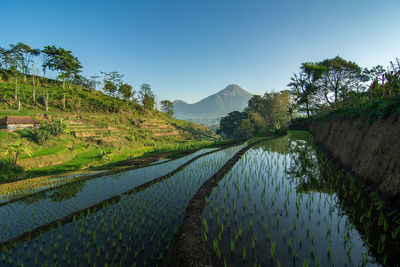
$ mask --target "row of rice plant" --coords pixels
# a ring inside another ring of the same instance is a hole
[[[80,181],[82,176],[88,176],[98,174],[105,171],[93,171],[88,173],[81,173],[63,176],[53,177],[47,177],[49,176],[35,178],[16,182],[14,183],[9,183],[0,185],[0,205],[11,200],[17,199],[27,195],[31,195],[44,190],[53,188],[68,183],[76,181]],[[197,156],[217,149],[218,148],[205,148],[207,149],[202,149],[192,154],[174,161],[175,163],[171,165],[179,164],[179,162],[184,163],[192,158]],[[151,164],[151,165],[155,165],[160,163],[164,163],[171,160],[167,159],[163,159],[158,161]]]
[[[241,145],[213,153],[198,159],[176,174],[141,191],[121,196],[120,200],[94,213],[88,213],[84,216],[46,232],[37,237],[25,240],[14,247],[3,248],[0,254],[0,264],[32,266],[63,265],[116,266],[160,266],[167,255],[172,244],[173,236],[179,228],[187,205],[193,196],[203,183],[223,166],[244,145]],[[102,190],[107,192],[107,186]]]
[[[311,266],[394,265],[400,261],[399,241],[400,223],[398,214],[384,210],[381,202],[362,186],[336,168],[320,153],[311,145],[312,139],[307,133],[291,133],[289,137],[268,141],[261,146],[249,150],[220,182],[206,201],[207,205],[203,213],[203,238],[221,265],[234,266]]]
[[[39,193],[27,198],[0,207],[0,242],[3,242],[23,233],[82,209],[89,207],[94,204],[105,200],[156,178],[164,175],[174,170],[186,162],[199,155],[215,150],[216,149],[203,149],[195,153],[176,160],[162,164],[132,170],[125,172],[100,177],[88,180],[82,180],[65,185],[44,193]]]

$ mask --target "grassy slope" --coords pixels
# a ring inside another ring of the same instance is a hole
[[[28,142],[33,151],[32,158],[22,154],[18,163],[18,170],[2,172],[0,167],[0,178],[24,178],[42,175],[53,174],[85,168],[94,168],[105,164],[110,167],[116,162],[157,152],[198,148],[212,143],[219,137],[207,128],[188,122],[174,119],[164,113],[155,111],[146,111],[140,106],[131,102],[117,100],[117,113],[104,112],[112,107],[112,99],[99,92],[75,86],[67,92],[67,111],[61,111],[60,107],[62,96],[62,89],[56,86],[50,87],[52,91],[49,112],[43,112],[44,106],[40,103],[42,87],[38,87],[37,94],[38,103],[31,106],[31,88],[29,84],[19,86],[21,91],[22,111],[16,111],[16,102],[13,97],[14,85],[8,83],[0,82],[0,118],[9,115],[27,115],[40,121],[45,122],[55,118],[64,118],[69,126],[70,133],[55,137],[43,146],[36,144],[22,133],[15,133],[0,131],[0,153],[4,152],[8,145],[16,141]],[[99,161],[100,150],[111,151],[111,160],[103,164]]]

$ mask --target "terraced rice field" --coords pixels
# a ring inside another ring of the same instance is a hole
[[[400,215],[385,209],[376,195],[337,168],[313,146],[312,139],[308,133],[292,133],[286,137],[266,142],[248,151],[219,183],[208,198],[203,214],[203,237],[219,265],[236,266],[398,266],[400,262]]]
[[[111,177],[107,176],[69,185],[52,191],[0,207],[1,218],[0,234],[2,245],[2,264],[52,265],[54,261],[59,265],[84,264],[133,265],[140,262],[139,266],[146,265],[155,267],[167,252],[184,213],[186,205],[201,184],[237,152],[243,146],[236,146],[200,157],[180,171],[164,180],[150,186],[133,190],[141,185],[167,173],[200,154],[211,151],[201,150],[194,154],[177,160],[124,173]],[[93,213],[89,207],[108,198],[112,198]],[[84,213],[68,218],[68,215],[86,208]],[[43,225],[50,225],[49,230],[41,233]],[[61,220],[54,227],[51,222]],[[17,242],[9,241],[17,237]]]
[[[201,237],[215,266],[396,266],[400,261],[400,218],[398,214],[386,209],[376,195],[339,170],[314,147],[310,135],[302,132],[291,132],[288,136],[265,141],[249,149],[215,187],[207,198],[202,217]],[[239,151],[247,145],[243,144],[220,150],[204,149],[179,159],[116,174],[87,179],[82,179],[51,187],[40,193],[28,191],[25,195],[1,191],[0,220],[0,265],[9,266],[161,266],[165,264],[177,233],[181,226],[189,203],[201,186],[216,173]]]

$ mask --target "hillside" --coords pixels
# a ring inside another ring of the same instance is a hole
[[[239,86],[234,84],[230,84],[224,89],[193,104],[189,104],[181,100],[174,101],[174,116],[179,119],[189,120],[198,123],[206,125],[213,125],[218,124],[220,118],[233,111],[242,111],[247,105],[249,100],[253,95]]]
[[[17,102],[13,96],[14,91],[13,84],[0,82],[0,118],[12,115],[26,115],[40,121],[43,125],[57,119],[63,119],[67,126],[67,132],[40,145],[33,140],[31,132],[25,130],[14,132],[0,131],[0,154],[5,158],[4,153],[9,145],[18,141],[25,144],[27,141],[32,150],[32,156],[22,155],[18,161],[18,168],[12,172],[4,171],[0,173],[0,178],[32,177],[42,175],[54,174],[63,172],[114,164],[114,163],[151,153],[179,150],[193,149],[213,143],[219,136],[202,126],[189,122],[175,119],[163,112],[146,110],[141,106],[131,101],[116,100],[116,113],[109,112],[114,100],[100,92],[74,85],[71,89],[67,90],[67,111],[61,111],[62,89],[56,84],[47,84],[37,87],[37,101],[35,105],[31,104],[32,87],[28,84],[19,84],[21,107],[21,111],[17,111]],[[52,92],[49,97],[49,112],[44,111],[41,92],[46,89]],[[104,162],[101,160],[101,153],[109,152],[109,159]]]

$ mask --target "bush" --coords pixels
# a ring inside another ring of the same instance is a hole
[[[35,142],[42,145],[47,142],[47,141],[51,139],[52,135],[50,131],[46,128],[42,127],[42,128],[37,129],[33,131],[33,133],[32,137]]]
[[[54,136],[57,136],[64,133],[66,130],[66,125],[62,119],[58,119],[60,120],[54,120],[50,123],[46,124],[46,125],[44,128]]]

